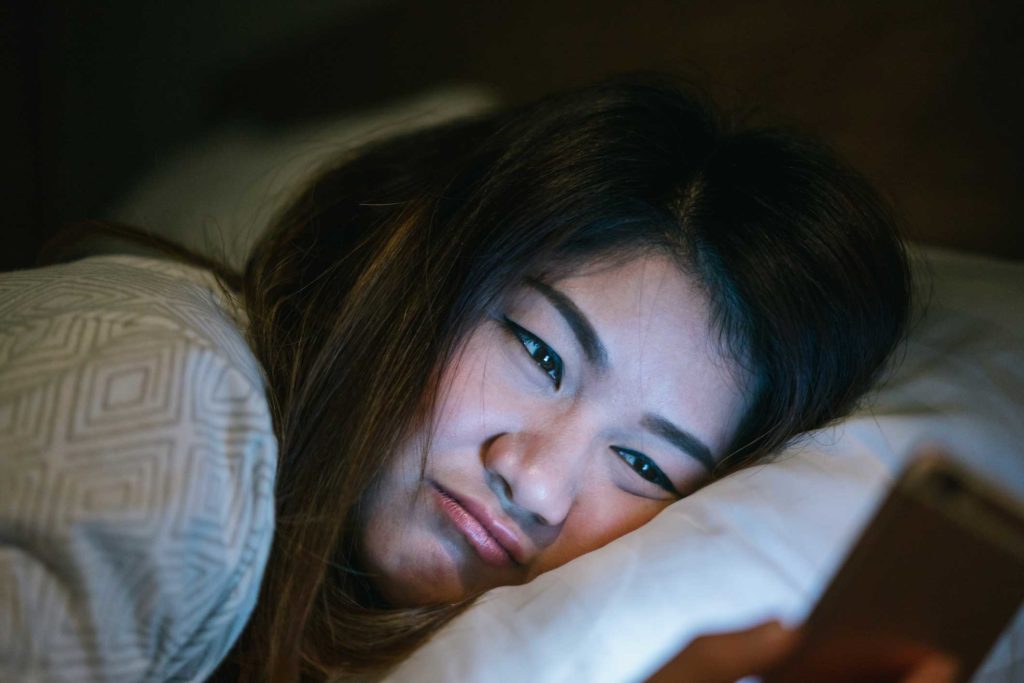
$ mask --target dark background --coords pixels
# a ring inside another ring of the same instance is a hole
[[[469,81],[490,87],[508,102],[627,70],[654,69],[682,74],[706,88],[725,106],[751,108],[812,130],[834,144],[896,202],[914,239],[1016,258],[1023,258],[1024,94],[1024,4],[1010,0],[968,2],[964,0],[831,2],[804,0],[634,0],[627,2],[396,0],[219,0],[160,2],[141,0],[26,2],[0,3],[0,121],[5,215],[0,270],[28,265],[40,242],[65,222],[98,216],[142,174],[158,166],[170,151],[223,121],[245,119],[273,126],[351,110],[445,83]]]

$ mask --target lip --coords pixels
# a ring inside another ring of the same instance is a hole
[[[523,564],[524,556],[523,549],[515,533],[508,524],[490,512],[486,506],[468,496],[457,495],[434,483],[434,490],[440,509],[460,531],[484,562],[494,566],[508,566],[514,564]]]

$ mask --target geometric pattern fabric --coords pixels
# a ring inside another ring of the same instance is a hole
[[[44,268],[0,274],[0,681],[200,681],[210,674],[238,636],[254,606],[273,531],[273,492],[277,450],[259,366],[244,340],[237,306],[206,271],[163,260],[130,256],[102,256]]]

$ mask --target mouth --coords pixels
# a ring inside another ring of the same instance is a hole
[[[507,567],[519,564],[516,557],[521,551],[513,532],[492,517],[484,507],[468,498],[464,500],[458,498],[434,483],[434,494],[439,508],[464,537],[484,563],[496,567]]]

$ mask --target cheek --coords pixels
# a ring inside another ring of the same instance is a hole
[[[471,335],[462,351],[441,377],[439,399],[434,426],[435,444],[476,439],[499,428],[508,429],[507,418],[516,411],[515,396],[509,383],[509,369],[506,365],[507,359],[496,347],[500,341],[492,330],[482,329]]]
[[[670,505],[674,501],[662,501],[639,498],[620,491],[608,491],[589,500],[578,502],[566,520],[557,541],[545,550],[541,558],[536,574],[546,572],[605,545],[641,527]]]
[[[434,427],[435,444],[438,440],[447,440],[467,432],[474,432],[486,427],[487,406],[492,405],[493,401],[487,390],[486,369],[481,367],[481,373],[475,378],[461,368],[445,376],[442,381],[440,399],[437,409]]]

